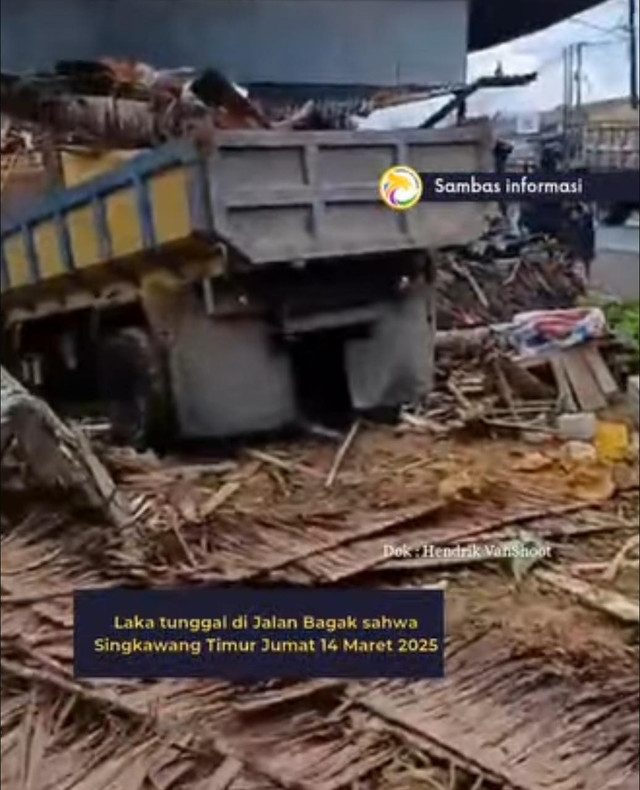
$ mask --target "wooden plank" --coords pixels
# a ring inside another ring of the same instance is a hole
[[[619,388],[599,350],[595,345],[591,344],[584,346],[583,355],[589,366],[593,376],[604,395],[610,397],[619,393]]]
[[[568,375],[564,363],[562,353],[551,357],[549,361],[557,384],[559,396],[564,410],[570,412],[578,412],[578,406],[572,391]]]
[[[566,372],[577,401],[581,409],[585,411],[597,411],[607,406],[607,401],[591,371],[589,364],[583,354],[583,348],[573,348],[563,352],[562,356],[564,368]]]
[[[215,772],[197,785],[197,790],[227,790],[243,769],[243,764],[233,756],[228,756],[215,771]]]
[[[636,624],[640,621],[640,608],[636,602],[613,590],[602,589],[580,580],[555,571],[541,569],[535,571],[535,575],[555,588],[571,594],[583,603],[589,606],[605,612],[627,623]]]

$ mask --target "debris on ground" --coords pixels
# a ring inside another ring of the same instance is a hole
[[[584,290],[584,284],[576,272],[567,249],[556,241],[541,236],[507,237],[487,234],[484,238],[467,247],[444,251],[438,261],[437,288],[437,325],[439,330],[485,326],[512,321],[515,315],[523,311],[573,308]]]
[[[627,623],[640,623],[640,608],[638,604],[615,592],[599,590],[586,582],[550,571],[539,570],[537,574],[538,578],[551,585],[576,597],[588,605],[601,610]]]
[[[423,433],[361,423],[346,434],[338,472],[329,488],[326,477],[336,465],[336,441],[325,438],[277,442],[227,459],[165,458],[106,447],[105,461],[119,486],[131,502],[144,557],[128,556],[109,530],[85,523],[73,507],[32,498],[3,515],[2,566],[3,771],[8,787],[29,781],[32,790],[163,787],[167,790],[317,788],[389,790],[419,786],[541,789],[561,785],[569,790],[622,789],[638,777],[637,643],[629,642],[638,592],[629,575],[638,505],[637,484],[616,485],[608,497],[592,502],[576,498],[561,445],[552,440],[534,452],[552,461],[542,463],[510,438],[436,439]],[[442,681],[281,681],[243,685],[217,681],[91,681],[72,678],[72,589],[133,583],[149,586],[251,583],[376,585],[423,588],[446,585],[449,646],[447,677]],[[401,561],[384,556],[386,545],[485,546],[486,563],[437,556]],[[515,566],[503,549],[522,544],[551,547],[551,554],[530,567]],[[574,571],[578,566],[609,565],[625,545],[615,576]],[[588,746],[589,772],[580,755]]]
[[[62,422],[47,404],[29,393],[5,368],[1,366],[1,449],[5,483],[6,463],[12,456],[17,465],[25,467],[23,484],[28,490],[30,482],[51,489],[58,489],[79,497],[85,506],[99,511],[115,526],[122,529],[131,521],[131,515],[126,499],[115,485],[101,462],[95,455],[83,432],[72,428]]]
[[[628,412],[616,413],[623,388],[606,328],[542,353],[523,354],[512,333],[512,316],[531,307],[517,285],[507,314],[493,279],[482,267],[458,264],[448,270],[474,307],[437,335],[436,386],[426,403],[404,410],[397,425],[374,425],[358,417],[344,433],[309,429],[306,438],[240,448],[224,457],[164,456],[106,445],[100,425],[82,420],[74,426],[96,450],[131,512],[122,537],[73,505],[27,489],[12,491],[10,506],[3,501],[2,560],[3,771],[7,785],[38,790],[157,790],[278,790],[406,790],[423,784],[438,790],[469,788],[540,790],[624,790],[638,779],[638,580],[637,576],[638,456]],[[73,590],[84,587],[126,586],[161,587],[222,584],[380,586],[447,589],[448,651],[446,679],[435,684],[420,680],[362,682],[323,680],[238,684],[216,681],[87,681],[72,677]],[[568,290],[550,323],[573,332],[574,298]],[[548,279],[554,265],[510,262],[513,285],[541,265]],[[390,558],[389,546],[424,546],[419,559]],[[522,439],[537,436],[535,449]]]
[[[501,244],[480,243],[477,260],[463,264],[445,256],[437,275],[439,310],[435,349],[436,359],[435,388],[425,403],[404,413],[402,419],[407,429],[422,430],[439,435],[472,427],[514,432],[542,441],[547,436],[591,440],[597,431],[595,415],[622,404],[630,371],[635,372],[638,363],[622,335],[607,323],[606,312],[598,307],[580,305],[582,287],[562,247],[551,241],[521,239],[519,243],[504,238]],[[504,287],[506,277],[496,277],[503,264],[497,252],[509,250],[509,288]],[[531,285],[542,278],[547,285],[541,290]]]
[[[395,425],[373,425],[359,415],[343,433],[311,425],[305,438],[239,447],[223,456],[161,455],[105,444],[105,422],[86,419],[69,426],[2,371],[2,448],[15,441],[35,478],[67,482],[86,493],[81,507],[64,492],[24,484],[10,488],[2,508],[2,765],[6,787],[24,790],[287,790],[552,790],[625,790],[638,782],[638,442],[623,396],[629,373],[629,316],[579,305],[585,285],[565,247],[547,237],[488,234],[473,245],[445,250],[436,262],[437,320],[435,388],[424,403],[406,406]],[[77,588],[241,585],[348,586],[447,589],[447,676],[442,680],[281,680],[242,684],[208,680],[78,680],[73,677],[73,593]],[[419,95],[375,95],[355,105],[313,101],[285,107],[256,100],[216,70],[161,70],[140,62],[105,58],[99,61],[64,61],[51,74],[1,75],[3,109],[12,119],[2,127],[3,187],[16,161],[38,154],[48,134],[64,145],[136,148],[188,136],[206,147],[219,129],[352,128],[375,109],[417,99]],[[442,91],[442,105],[423,122],[428,127],[460,109],[470,89],[532,81],[495,75],[462,89]],[[398,559],[387,551],[400,546],[423,547],[420,558]]]

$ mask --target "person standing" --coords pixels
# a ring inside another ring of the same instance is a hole
[[[521,222],[531,234],[542,234],[559,238],[563,224],[563,209],[561,200],[545,200],[543,201],[531,201],[523,204],[521,211]],[[550,147],[546,147],[542,152],[539,165],[535,173],[540,174],[556,174],[558,170],[558,153]]]
[[[498,139],[495,144],[493,149],[494,167],[496,174],[503,176],[506,172],[508,159],[513,150],[513,145],[507,141],[502,139]],[[507,206],[505,201],[498,201],[498,207],[501,215],[504,220],[508,220],[508,213]]]

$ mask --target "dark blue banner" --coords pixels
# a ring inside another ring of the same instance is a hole
[[[444,603],[442,591],[320,590],[311,589],[262,590],[228,589],[143,590],[116,589],[78,591],[75,596],[74,668],[77,677],[212,677],[238,679],[329,677],[439,677],[443,675]]]
[[[515,201],[519,202],[538,201],[577,201],[611,203],[639,203],[640,170],[622,170],[596,173],[541,173],[506,173],[501,175],[483,172],[473,173],[420,173],[423,187],[421,200],[433,202],[488,201]]]

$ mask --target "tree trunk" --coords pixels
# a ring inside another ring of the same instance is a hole
[[[3,459],[10,445],[14,442],[21,459],[26,463],[30,474],[39,484],[49,488],[55,487],[77,492],[88,506],[103,513],[111,523],[120,528],[130,522],[131,516],[127,500],[117,488],[106,469],[93,452],[86,437],[80,432],[64,424],[45,402],[29,393],[5,368],[1,367],[0,445]]]

